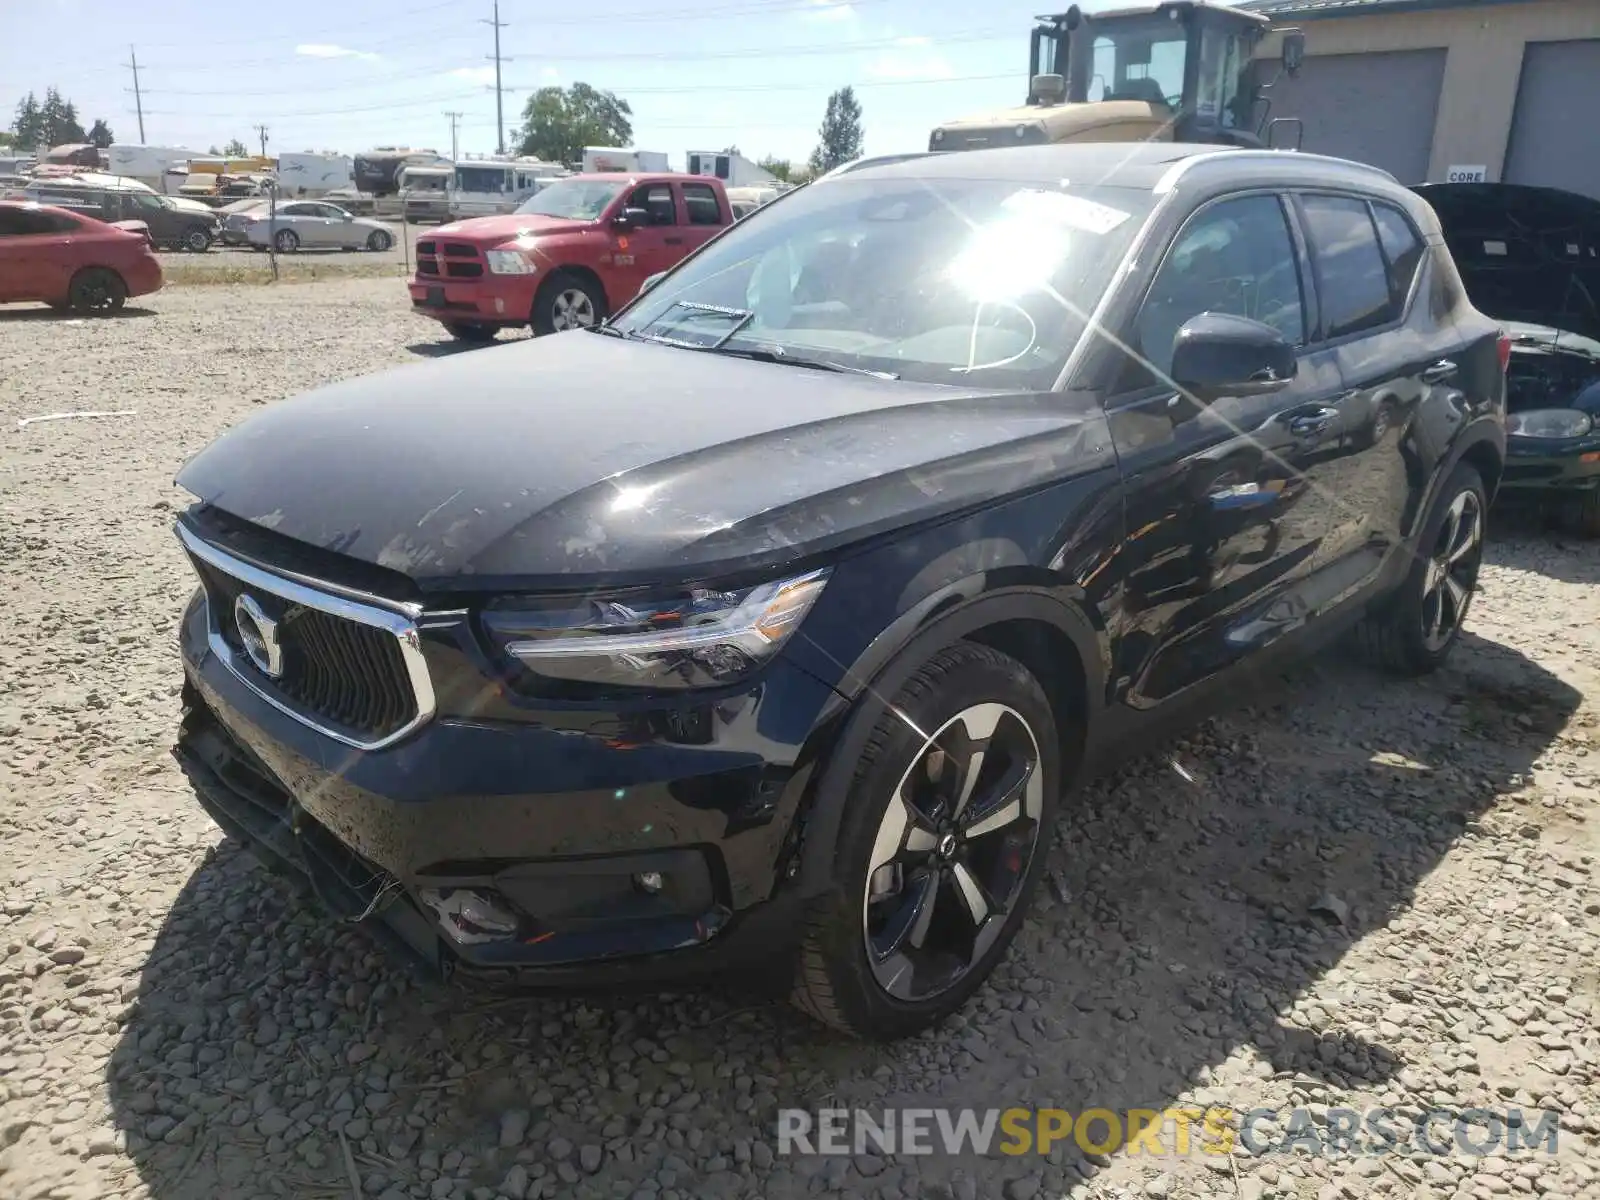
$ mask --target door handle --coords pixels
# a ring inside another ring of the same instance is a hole
[[[1287,427],[1292,434],[1298,437],[1309,437],[1318,435],[1326,431],[1340,415],[1337,409],[1326,407],[1320,407],[1309,411],[1287,414]]]
[[[1422,382],[1432,385],[1442,383],[1454,377],[1459,369],[1454,361],[1447,359],[1442,359],[1425,368],[1421,373]]]

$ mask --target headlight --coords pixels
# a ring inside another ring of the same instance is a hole
[[[1574,409],[1542,409],[1507,414],[1507,433],[1533,438],[1562,439],[1583,436],[1591,431],[1594,423],[1590,414]]]
[[[481,619],[489,635],[504,652],[542,677],[596,685],[640,689],[677,689],[733,683],[772,657],[789,637],[818,597],[828,577],[825,569],[734,591],[687,589],[678,595],[585,601],[565,605],[506,601],[487,608]]]
[[[490,272],[499,275],[517,275],[534,273],[535,267],[518,250],[487,250],[486,257]]]

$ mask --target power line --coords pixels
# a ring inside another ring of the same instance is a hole
[[[503,110],[503,92],[501,76],[501,65],[500,30],[507,25],[499,20],[498,0],[494,0],[492,20],[485,22],[493,27],[494,39],[495,90],[496,98],[498,152],[503,155],[505,151],[505,144]]]
[[[130,66],[133,74],[134,92],[138,117],[140,143],[144,143],[145,139],[142,104],[137,60],[134,48],[130,43],[130,61],[126,65]]]

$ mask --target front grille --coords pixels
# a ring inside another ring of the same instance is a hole
[[[453,278],[477,278],[483,275],[483,265],[475,262],[446,262],[446,276]]]
[[[370,622],[350,613],[365,614],[360,606],[286,580],[279,580],[242,561],[234,571],[224,553],[181,533],[206,593],[213,646],[231,669],[253,689],[290,714],[349,743],[370,749],[399,737],[432,713],[432,697],[420,693],[411,657],[421,659],[414,647],[414,632],[403,618],[374,609]],[[235,609],[241,595],[248,595],[275,625],[275,641],[282,655],[277,678],[263,670],[247,650]]]
[[[418,260],[417,273],[419,277],[479,278],[484,275],[484,266],[478,248],[470,243],[448,242],[441,243],[431,238],[419,240],[417,244]],[[444,268],[441,272],[440,259],[444,259]]]

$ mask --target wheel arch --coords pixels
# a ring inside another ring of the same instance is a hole
[[[1036,676],[1051,702],[1066,786],[1083,763],[1105,696],[1106,646],[1104,635],[1077,600],[1042,585],[1013,584],[982,591],[982,579],[951,584],[907,612],[880,635],[834,686],[840,697],[837,709],[820,720],[813,737],[825,743],[815,748],[821,768],[795,819],[796,845],[785,874],[798,877],[800,889],[808,896],[821,895],[831,885],[835,851],[855,766],[874,726],[888,708],[889,699],[922,663],[942,649],[964,641],[986,645],[1014,657]]]
[[[542,293],[552,280],[561,275],[571,276],[593,286],[605,305],[605,312],[599,314],[599,319],[604,319],[622,305],[613,302],[604,280],[596,270],[587,265],[564,263],[551,269],[539,283],[538,293]]]

